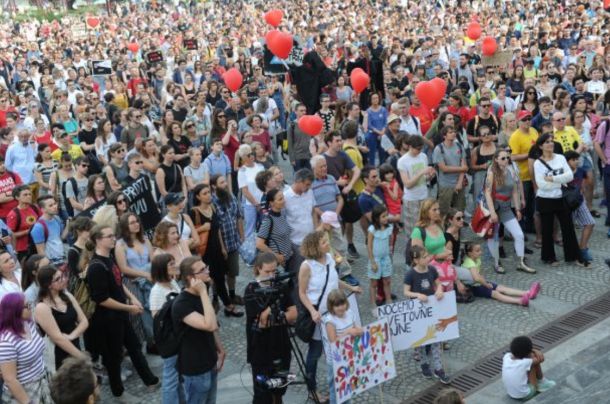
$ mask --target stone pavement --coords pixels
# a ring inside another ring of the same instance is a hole
[[[527,244],[535,253],[529,257],[529,264],[539,271],[534,275],[515,271],[516,260],[512,243],[507,241],[504,248],[509,256],[503,261],[507,274],[499,275],[494,273],[488,260],[484,260],[484,274],[489,280],[515,288],[527,289],[534,280],[542,282],[542,292],[536,300],[532,301],[529,308],[504,304],[490,300],[478,299],[472,304],[458,305],[458,312],[461,337],[450,344],[450,349],[442,355],[446,370],[449,376],[468,364],[472,364],[501,346],[508,344],[513,336],[528,333],[606,292],[610,283],[610,270],[604,263],[604,259],[609,257],[610,243],[606,235],[605,217],[599,218],[590,243],[590,249],[594,259],[592,266],[586,269],[573,265],[561,265],[555,269],[540,262],[540,251],[533,247],[533,235],[528,235],[530,240]],[[227,352],[225,367],[219,376],[218,402],[225,404],[243,404],[251,402],[252,382],[249,367],[245,364],[246,348],[244,319],[227,318],[219,312],[220,333]],[[418,365],[412,358],[409,350],[397,354],[397,378],[383,385],[383,404],[408,402],[408,398],[435,383],[421,377]],[[360,280],[364,293],[358,300],[363,323],[373,321],[372,307],[369,301],[366,273],[367,258],[362,234],[359,228],[356,232],[356,246],[362,257],[352,265],[354,274]],[[135,397],[134,403],[161,403],[160,391],[148,391],[134,373],[125,383],[127,391]],[[401,234],[397,242],[392,288],[395,294],[402,299],[402,284],[404,273],[404,238]],[[284,403],[307,403],[307,394],[304,386],[293,386],[288,389]],[[373,389],[352,400],[353,403],[376,403],[380,401],[379,389]],[[319,363],[317,378],[320,390],[326,390],[326,366],[323,357]],[[245,286],[253,277],[250,270],[242,266],[238,282],[238,291],[242,292]],[[161,375],[162,362],[160,357],[148,357],[156,375]],[[102,388],[102,403],[115,403],[106,384]],[[472,239],[472,234],[465,228],[463,239]],[[563,256],[563,248],[555,246],[560,261]],[[297,372],[294,358],[292,372]],[[307,350],[302,343],[303,355]],[[132,365],[126,360],[127,368]]]

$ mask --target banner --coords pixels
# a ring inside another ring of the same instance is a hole
[[[141,175],[137,180],[126,186],[122,189],[122,193],[126,196],[129,202],[129,210],[135,213],[139,216],[146,234],[151,240],[156,226],[161,220],[161,215],[158,209],[156,201],[153,195],[153,190],[150,179]]]
[[[282,74],[287,72],[287,70],[283,63],[281,59],[272,54],[265,44],[264,51],[264,60],[263,62],[265,74]],[[284,61],[290,66],[298,66],[302,65],[304,54],[303,50],[299,43],[295,40],[293,40],[293,47],[288,58]]]
[[[459,338],[459,328],[457,318],[457,309],[455,291],[445,293],[440,301],[433,296],[429,296],[426,303],[413,299],[398,302],[378,307],[377,310],[379,318],[386,318],[391,328],[392,344],[395,351],[400,351],[416,347]]]
[[[371,388],[396,377],[396,370],[389,325],[386,319],[382,319],[365,326],[363,334],[359,336],[346,336],[336,341],[332,346],[332,355],[334,386],[334,391],[330,394],[336,394],[337,403],[342,403]]]
[[[95,214],[101,207],[106,205],[106,201],[105,199],[99,202],[98,202],[91,206],[87,209],[79,213],[76,217],[81,216],[92,218]]]

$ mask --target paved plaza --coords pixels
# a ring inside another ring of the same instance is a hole
[[[451,342],[450,349],[443,354],[444,364],[449,375],[480,359],[502,346],[508,344],[513,336],[530,332],[606,292],[610,283],[610,270],[604,263],[604,259],[610,257],[608,253],[610,242],[607,238],[603,218],[598,219],[590,247],[595,261],[590,268],[562,265],[555,268],[541,264],[538,250],[533,248],[533,235],[527,245],[535,251],[528,260],[539,273],[531,275],[515,271],[514,266],[516,261],[511,241],[504,244],[509,258],[502,260],[507,272],[504,276],[495,274],[487,263],[484,267],[484,275],[494,282],[521,289],[527,289],[532,281],[537,280],[542,283],[542,292],[536,300],[532,301],[529,308],[505,304],[490,300],[478,299],[472,304],[458,304],[460,339]],[[219,312],[220,333],[227,352],[225,367],[219,376],[218,402],[225,404],[243,404],[251,402],[252,383],[249,368],[245,363],[246,352],[245,319],[227,318]],[[421,377],[418,364],[412,359],[411,351],[404,351],[397,354],[396,359],[398,377],[383,385],[383,392],[376,388],[354,399],[353,403],[379,403],[381,393],[385,404],[408,402],[408,398],[433,384],[434,380],[426,380]],[[367,290],[366,265],[367,261],[361,232],[356,230],[357,248],[362,256],[353,265],[355,276],[361,280],[365,293],[358,299],[361,316],[365,323],[373,321]],[[127,391],[138,399],[133,402],[161,403],[160,391],[148,391],[135,374],[126,381]],[[405,241],[402,235],[398,240],[392,281],[393,292],[401,297],[404,262],[403,255]],[[285,403],[305,403],[307,395],[304,386],[291,386],[285,397]],[[318,370],[318,382],[322,391],[326,386],[326,365],[322,357]],[[238,290],[242,290],[253,277],[246,267],[241,268]],[[162,362],[159,357],[149,357],[154,372],[160,376]],[[114,402],[105,384],[102,395],[104,404]],[[469,230],[464,230],[465,240],[470,238]],[[558,259],[562,257],[561,247],[557,247]],[[572,389],[564,394],[575,394]],[[293,359],[293,371],[297,371]],[[563,395],[563,389],[555,394]],[[481,403],[490,403],[483,398]]]

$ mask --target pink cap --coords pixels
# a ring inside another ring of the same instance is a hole
[[[335,228],[340,228],[340,225],[336,212],[332,211],[326,211],[321,215],[321,219],[322,223],[329,224]]]

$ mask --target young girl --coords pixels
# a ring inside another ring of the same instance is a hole
[[[328,313],[324,316],[323,321],[325,325],[328,340],[324,339],[327,362],[330,403],[337,404],[337,399],[334,393],[334,379],[332,361],[331,346],[335,343],[337,339],[345,335],[357,336],[363,334],[363,329],[355,324],[355,318],[353,313],[350,309],[348,300],[344,293],[339,289],[334,289],[329,294],[327,300],[327,307]],[[349,404],[349,400],[344,402]]]
[[[403,191],[396,178],[396,173],[394,169],[391,165],[386,163],[381,165],[379,169],[379,175],[381,179],[381,183],[380,185],[383,191],[389,215],[395,215],[400,218],[401,213]],[[403,225],[399,221],[392,234],[391,243],[391,255],[393,255],[398,232],[402,229]]]
[[[394,227],[388,222],[388,211],[384,205],[379,204],[374,207],[372,211],[372,224],[368,229],[368,236],[367,246],[369,259],[368,272],[368,276],[370,280],[370,299],[373,306],[373,315],[376,315],[375,303],[375,299],[377,291],[378,281],[381,279],[383,283],[383,288],[386,299],[386,304],[392,303],[391,292],[392,263],[390,253],[390,238]]]
[[[412,268],[408,270],[405,276],[404,287],[404,296],[411,299],[417,299],[424,303],[428,301],[428,296],[434,295],[438,300],[442,299],[444,295],[442,285],[436,269],[430,265],[431,257],[422,246],[414,245],[410,249]],[[441,344],[437,342],[428,345],[432,358],[434,368],[434,372],[431,371],[429,362],[427,346],[420,346],[415,348],[415,352],[421,359],[421,370],[424,377],[429,379],[433,376],[437,378],[444,384],[449,384],[450,380],[443,369],[441,357]]]
[[[491,282],[488,282],[480,272],[482,250],[480,244],[476,243],[467,243],[464,250],[465,258],[462,267],[469,270],[475,283],[472,286],[472,291],[474,296],[479,297],[491,298],[506,303],[528,306],[530,299],[535,299],[541,289],[541,285],[538,281],[532,283],[529,290],[525,291],[511,288]]]

